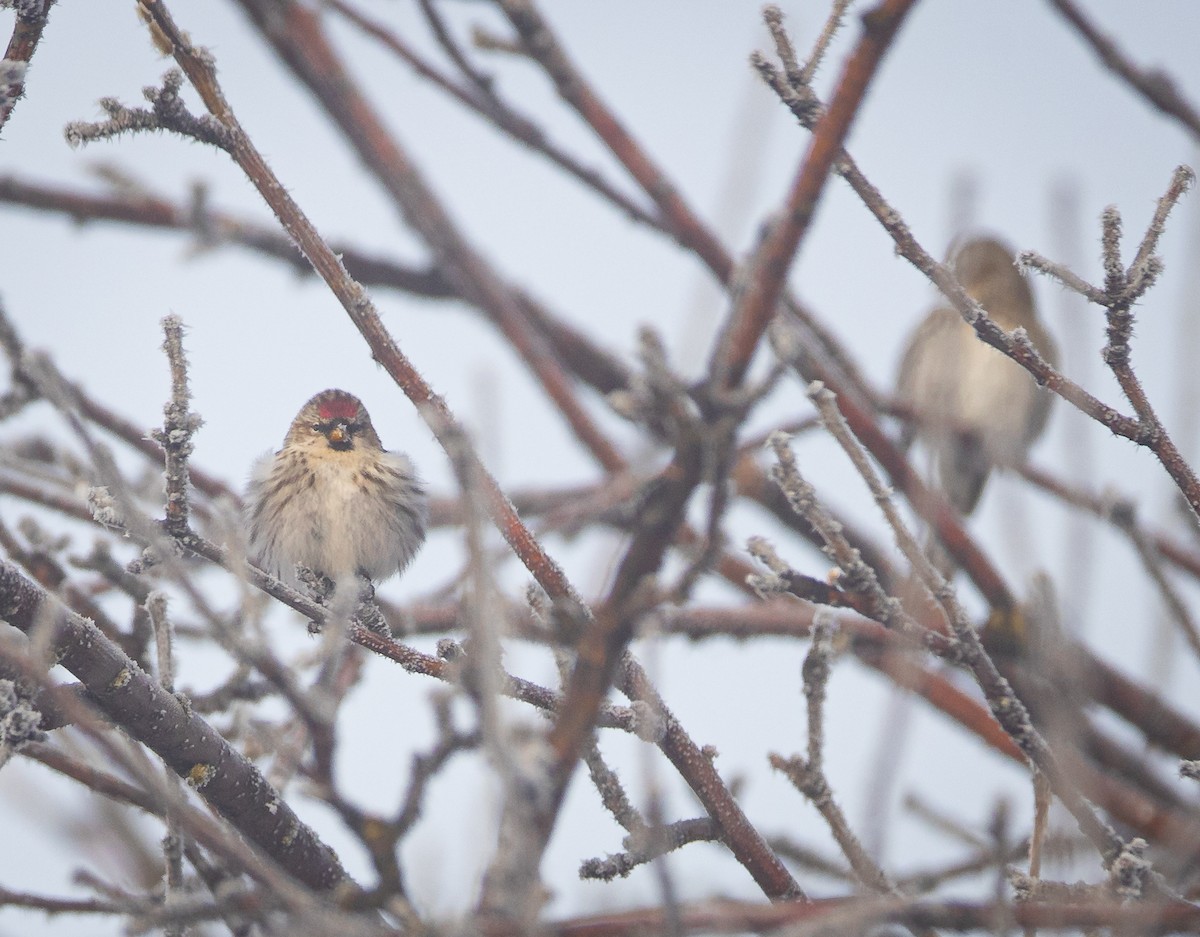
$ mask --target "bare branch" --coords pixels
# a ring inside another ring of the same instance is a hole
[[[1190,131],[1195,138],[1200,139],[1200,113],[1183,97],[1171,76],[1161,71],[1143,70],[1134,65],[1112,41],[1099,32],[1072,0],[1050,0],[1050,4],[1073,26],[1078,33],[1093,49],[1103,64],[1121,78],[1156,108],[1177,120]]]
[[[0,132],[4,128],[17,102],[24,97],[26,76],[29,64],[40,42],[54,0],[41,0],[17,5],[16,23],[3,57],[0,61]]]

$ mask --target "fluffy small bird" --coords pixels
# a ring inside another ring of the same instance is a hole
[[[275,576],[294,583],[297,564],[329,578],[337,587],[360,576],[377,583],[403,570],[424,542],[428,511],[426,492],[407,456],[385,450],[360,399],[342,390],[330,389],[313,396],[301,409],[291,425],[280,451],[263,456],[254,466],[246,497],[249,557]]]
[[[921,422],[916,432],[926,440],[938,465],[938,482],[949,499],[964,516],[975,508],[992,467],[1020,465],[1045,426],[1052,397],[1026,370],[983,341],[952,307],[936,307],[913,333],[902,359],[897,384],[897,397],[915,410]],[[1013,250],[993,238],[980,238],[967,241],[952,255],[951,266],[962,287],[981,305],[995,323],[1008,332],[1022,327],[1037,350],[1053,364],[1057,361],[1057,348],[1039,319],[1029,282],[1016,266]]]

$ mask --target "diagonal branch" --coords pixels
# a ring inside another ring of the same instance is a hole
[[[264,849],[289,874],[313,888],[329,890],[348,880],[336,855],[295,814],[253,765],[198,715],[187,710],[175,696],[167,692],[87,620],[61,606],[8,562],[0,562],[0,619],[26,632],[46,616],[52,616],[58,661],[85,685],[93,702],[126,731],[153,750],[180,777],[188,781],[209,804],[247,838]]]
[[[38,46],[47,22],[50,10],[56,0],[44,0],[44,2],[17,4],[17,16],[13,32],[0,64],[0,132],[4,128],[16,104],[25,94],[25,78],[29,64]]]
[[[312,92],[353,146],[410,226],[423,238],[438,265],[464,300],[484,311],[518,352],[575,433],[602,466],[611,471],[623,466],[623,458],[594,422],[575,395],[575,387],[543,335],[533,327],[525,306],[466,238],[430,188],[413,160],[386,128],[379,114],[360,92],[324,33],[318,12],[301,3],[272,0],[239,0],[240,6],[276,52]],[[214,73],[192,67],[189,78],[209,84],[219,97]],[[185,69],[181,49],[198,64],[189,44],[176,43],[176,56]],[[360,329],[378,355],[380,347],[360,323]],[[249,140],[240,132],[242,157],[249,153]],[[313,262],[311,248],[298,239],[302,252]],[[264,175],[267,167],[255,153],[261,167],[251,177]],[[418,404],[430,399],[426,393],[411,398]],[[233,117],[223,98],[217,106]],[[350,300],[346,308],[355,319],[352,307],[358,300]],[[202,91],[210,109],[217,103]],[[270,204],[270,193],[259,189]],[[314,260],[321,276],[329,277]],[[289,232],[295,238],[298,232],[289,226]]]
[[[1104,66],[1115,73],[1154,107],[1177,120],[1188,129],[1196,140],[1200,140],[1200,113],[1182,94],[1171,77],[1160,71],[1142,70],[1126,57],[1119,47],[1095,27],[1072,0],[1049,0],[1050,3],[1092,48]]]
[[[229,152],[342,305],[379,362],[411,400],[445,449],[453,448],[464,435],[449,407],[406,357],[383,324],[365,289],[348,275],[340,261],[271,170],[239,124],[218,83],[210,55],[193,47],[188,37],[178,28],[164,4],[142,0],[142,9],[166,42],[208,109],[229,133]],[[589,615],[560,567],[543,549],[470,447],[468,456],[477,466],[477,473],[492,520],[544,590],[583,619]]]
[[[738,298],[724,332],[710,360],[710,375],[719,387],[732,387],[740,384],[761,339],[776,311],[786,277],[800,243],[808,230],[826,184],[868,88],[899,29],[916,0],[887,0],[862,15],[863,31],[858,43],[848,58],[831,102],[814,129],[813,138],[782,207],[782,217],[775,223],[749,263],[746,288]]]
[[[520,143],[541,154],[584,185],[594,190],[633,220],[659,230],[665,230],[661,220],[608,182],[600,172],[583,164],[548,138],[544,130],[528,118],[518,112],[500,97],[493,82],[486,78],[471,88],[463,87],[439,71],[421,57],[393,31],[344,0],[327,0],[328,7],[382,44],[411,67],[419,75]]]
[[[496,0],[520,36],[522,50],[536,61],[547,74],[561,98],[585,121],[658,209],[664,225],[678,243],[698,257],[719,283],[732,295],[741,287],[734,256],[690,205],[662,167],[655,162],[572,62],[547,22],[529,0]],[[809,377],[824,380],[844,396],[852,391],[870,401],[874,396],[868,384],[836,337],[821,325],[796,299],[786,297],[786,308],[806,334],[814,354],[821,362],[822,371]]]

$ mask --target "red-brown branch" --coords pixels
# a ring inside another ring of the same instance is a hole
[[[486,313],[516,350],[561,412],[578,438],[607,470],[618,470],[625,462],[615,446],[605,437],[576,397],[574,385],[542,334],[531,325],[524,306],[470,243],[432,192],[413,161],[386,128],[383,121],[359,89],[325,35],[318,12],[300,3],[281,4],[273,0],[239,0],[241,7],[274,50],[312,92],[355,149],[411,227],[420,234],[458,293]],[[312,255],[301,245],[311,261]]]
[[[807,151],[785,201],[782,214],[752,258],[750,276],[710,362],[710,374],[721,387],[739,386],[777,307],[790,268],[800,243],[808,230],[830,174],[877,69],[915,0],[887,0],[863,15],[863,30],[859,41],[848,58],[830,104],[816,126]]]
[[[445,449],[464,449],[478,462],[451,410],[406,357],[382,323],[364,288],[347,274],[337,255],[328,246],[246,135],[221,90],[210,62],[196,53],[189,39],[181,32],[162,3],[142,2],[141,8],[171,47],[174,57],[200,95],[209,112],[230,131],[230,153],[341,304],[379,362],[417,408]],[[496,482],[480,463],[475,474],[480,481],[488,510],[497,528],[548,595],[577,607],[579,599],[560,567],[546,552],[522,521]],[[294,4],[287,7],[291,12],[301,9]],[[280,25],[273,15],[270,23]]]
[[[47,22],[50,10],[56,0],[47,0],[41,3],[17,4],[17,19],[3,58],[6,62],[28,64],[36,51]],[[25,94],[25,78],[22,78],[0,89],[0,132],[4,128],[17,102]]]

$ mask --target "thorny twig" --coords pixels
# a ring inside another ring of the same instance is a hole
[[[983,647],[978,635],[953,591],[929,562],[896,513],[890,495],[838,412],[834,396],[825,388],[813,385],[808,393],[820,410],[826,427],[851,458],[860,475],[868,485],[894,531],[902,551],[945,610],[952,630],[960,645],[962,662],[972,671],[996,719],[1037,769],[1045,774],[1054,791],[1076,820],[1082,833],[1093,843],[1110,868],[1124,852],[1126,844],[1093,810],[1061,767],[1056,757],[1032,723],[1025,705],[1016,696]]]
[[[99,103],[108,116],[108,120],[95,122],[79,121],[69,123],[65,130],[66,141],[74,147],[137,132],[167,130],[227,151],[231,150],[233,138],[228,128],[209,115],[194,116],[179,96],[183,86],[184,75],[179,70],[173,69],[165,74],[159,87],[145,87],[142,93],[151,105],[151,109],[127,107],[114,98],[102,98]]]
[[[165,339],[163,347],[169,361],[171,372],[171,397],[164,409],[165,420],[161,431],[155,431],[152,435],[162,448],[165,455],[165,487],[166,493],[165,524],[166,532],[177,539],[189,530],[189,506],[188,502],[189,472],[188,462],[193,450],[192,437],[202,423],[199,417],[190,411],[190,391],[188,385],[187,366],[183,344],[183,324],[179,317],[172,315],[163,320]]]
[[[684,821],[677,824],[662,824],[654,817],[652,823],[647,823],[646,819],[637,816],[632,813],[625,813],[623,822],[627,830],[631,827],[646,830],[653,828],[653,835],[661,838],[649,844],[645,841],[632,842],[636,837],[630,837],[629,847],[631,851],[624,854],[624,860],[630,860],[652,853],[665,841],[670,841],[672,836],[677,837],[697,836],[707,840],[709,836],[740,842],[740,846],[733,846],[735,853],[740,847],[744,851],[738,855],[741,859],[749,842],[750,852],[754,852],[754,830],[738,830],[738,823],[745,823],[744,819],[737,810],[737,804],[732,802],[732,798],[724,799],[729,792],[724,788],[710,761],[679,728],[678,723],[667,709],[663,707],[654,690],[647,682],[636,663],[628,653],[620,654],[616,653],[623,647],[618,641],[609,648],[614,660],[619,656],[620,671],[616,678],[616,683],[638,700],[633,707],[628,710],[598,702],[592,716],[592,721],[598,725],[619,725],[627,729],[636,729],[642,722],[642,731],[649,731],[644,724],[647,720],[646,711],[653,710],[653,720],[655,728],[650,733],[666,751],[674,751],[672,758],[679,766],[680,773],[689,778],[689,783],[696,785],[702,781],[706,785],[707,797],[702,793],[701,798],[713,817],[692,821]],[[391,640],[389,636],[378,631],[371,631],[362,626],[362,621],[354,627],[353,638],[380,653],[390,656],[392,660],[400,661],[414,672],[430,673],[441,679],[452,680],[460,679],[464,668],[464,661],[456,655],[461,652],[451,648],[449,644],[445,644],[445,654],[438,657],[418,654],[412,649]],[[728,502],[728,491],[723,485],[719,489],[714,488],[713,500],[709,510],[706,548],[702,551],[702,561],[696,561],[685,573],[681,588],[674,590],[674,595],[681,597],[688,595],[691,585],[702,571],[711,558],[723,563],[727,558],[719,556],[719,524]],[[497,668],[493,671],[492,667],[497,664],[499,660],[492,660],[493,655],[480,653],[479,660],[473,660],[469,650],[466,662],[467,668],[474,667],[484,668],[496,678],[501,692],[505,692],[550,709],[558,708],[563,701],[551,692],[515,679]],[[215,548],[187,530],[187,512],[185,503],[185,510],[182,514],[182,523],[178,531],[180,541],[201,555],[207,555],[211,559],[216,557],[230,569],[239,571],[239,575],[248,575],[265,589],[275,590],[273,594],[280,594],[278,584],[266,582],[264,578],[254,579],[254,571],[247,571],[240,560],[223,555]],[[719,483],[724,477],[728,467],[727,440],[732,438],[745,413],[736,413],[731,416],[732,430],[721,437],[726,440],[719,449],[709,443],[709,449],[704,449],[701,462],[704,467],[699,475],[704,479],[716,479]],[[830,18],[826,32],[817,46],[817,51],[802,68],[793,53],[790,60],[780,51],[788,78],[794,84],[806,85],[811,82],[812,74],[821,55],[821,51],[826,44],[833,25],[841,16],[841,12],[835,12],[834,17]],[[1145,867],[1134,848],[1127,849],[1114,862],[1114,878],[1121,887],[1137,892],[1140,888],[1140,876],[1144,875]],[[164,924],[179,924],[188,919],[186,914],[211,914],[213,906],[209,905],[163,911],[161,918],[153,918],[151,912],[139,906],[139,911],[143,913],[139,920],[157,920]],[[361,900],[367,902],[382,900],[385,892],[395,897],[400,891],[400,877],[397,870],[394,874],[390,869],[379,866],[380,883],[379,894]],[[1144,283],[1151,279],[1155,271],[1151,257],[1152,251],[1139,258],[1129,267],[1130,283],[1136,281]],[[697,926],[688,922],[696,919],[689,917],[690,907],[685,906],[677,909],[679,915],[668,915],[658,920],[658,926],[683,931],[684,927]],[[937,649],[944,651],[950,648],[958,648],[959,637],[952,638],[928,632],[917,632],[922,634],[926,642]],[[730,615],[730,620],[740,614],[747,620],[739,621],[737,626],[745,629],[742,633],[766,633],[768,625],[757,619],[752,620],[749,612],[744,613],[739,610]],[[920,917],[920,911],[913,912],[911,907],[907,905],[894,912],[881,913],[883,918],[901,920],[905,920],[914,926],[927,919]],[[441,628],[456,626],[458,618],[458,606],[450,606],[450,614],[431,615],[432,626],[426,622],[426,627],[440,626]],[[777,621],[770,623],[770,627],[778,627],[778,633],[789,633],[793,635],[805,632],[805,626],[796,620],[789,620],[781,624]],[[430,755],[437,762],[438,753],[446,751],[442,744],[453,746],[462,742],[466,735],[460,735],[455,731],[454,735],[440,737],[438,745]],[[703,626],[713,624],[712,620],[704,619],[699,615],[690,623],[683,613],[677,618],[681,628],[686,634],[686,627],[695,627],[698,634],[703,630]],[[358,817],[362,824],[360,836],[369,849],[372,844],[368,840],[378,818],[367,816]],[[651,583],[644,594],[649,596],[645,608],[652,609],[655,615],[665,615],[658,604],[662,599],[662,593],[650,590]],[[283,695],[298,710],[303,711],[306,703],[311,705],[311,701],[303,692],[296,689],[293,693],[294,698],[288,696],[288,692],[283,690]],[[991,917],[980,917],[983,913],[981,908],[973,908],[977,915],[965,914],[963,920],[969,919],[978,921],[983,919],[985,927],[995,923],[996,908],[990,908]],[[837,587],[830,587],[826,597],[843,596],[852,596],[858,600],[858,594],[842,590],[840,586],[852,581],[844,575]],[[808,762],[820,764],[820,740],[810,734],[810,748]],[[170,516],[170,489],[175,484],[175,490],[186,495],[186,482],[177,483],[172,481],[172,471],[168,470],[168,520]],[[78,395],[75,395],[70,408],[87,419],[91,419],[86,410],[85,401]],[[931,909],[930,914],[943,914],[942,920],[949,920],[948,926],[957,926],[953,921],[960,920],[949,913],[953,908],[936,907]],[[117,112],[109,124],[118,124],[123,120],[135,125],[140,118],[134,118],[133,113]],[[877,908],[860,908],[851,913],[859,915],[857,920],[876,920],[869,915],[876,913]],[[917,673],[915,678],[912,674],[901,678],[899,666],[892,671],[883,670],[893,675],[893,679],[900,681],[907,679],[925,679],[924,673]],[[343,816],[352,817],[354,811],[331,794],[330,803],[345,811]],[[704,759],[704,768],[707,772],[697,771],[690,765],[683,767],[691,759]],[[418,783],[415,777],[409,787],[409,795],[418,790],[418,801],[420,792],[424,790],[424,782]],[[174,106],[169,101],[162,107],[169,115],[165,125],[179,117],[170,115]],[[685,534],[691,533],[689,528],[680,528],[679,542],[696,542],[695,537],[690,541],[685,541]],[[640,501],[637,506],[654,506],[656,500],[650,496]],[[782,877],[774,879],[775,888],[786,888],[787,879]],[[629,621],[620,621],[618,627],[631,627],[636,615],[629,615]],[[162,34],[168,45],[176,42],[176,38],[167,31]],[[289,601],[300,601],[299,607],[304,607],[304,596],[288,596]],[[1117,351],[1116,358],[1120,359],[1121,341],[1113,340],[1112,345]],[[67,400],[72,389],[68,388],[66,394],[55,391],[60,401]],[[613,460],[606,468],[619,468],[623,461]],[[870,610],[868,600],[859,600],[858,607]],[[134,536],[146,537],[150,536],[143,530],[134,530]],[[759,871],[770,868],[760,857],[760,863],[757,867]],[[816,119],[820,119],[820,107],[810,108]],[[835,162],[839,169],[844,169],[846,161],[839,158]],[[884,641],[877,633],[871,632],[876,642]],[[852,632],[859,637],[868,633],[864,627],[863,631]],[[522,554],[527,558],[537,556],[535,551]],[[491,626],[496,626],[501,617],[497,613]],[[545,633],[546,629],[541,629],[538,639],[546,639]],[[161,96],[170,90],[165,87],[157,92]],[[642,606],[637,604],[633,611],[641,613]],[[845,615],[846,620],[857,619],[856,615]],[[576,620],[575,625],[587,625],[586,621]],[[278,10],[282,16],[286,16],[282,4]],[[805,583],[813,594],[817,589],[811,587],[811,583]],[[776,35],[776,47],[781,47],[780,38]],[[567,592],[569,606],[574,596]],[[721,567],[722,571],[733,568],[727,564]],[[605,452],[600,446],[596,446],[595,452]],[[266,662],[264,666],[269,669],[273,666],[271,662]],[[571,923],[565,923],[565,930],[569,932]],[[213,621],[218,620],[217,615],[208,615]],[[725,633],[738,633],[732,627]],[[595,738],[588,728],[588,739]],[[229,683],[231,693],[236,680]],[[485,83],[476,82],[482,91]],[[1060,280],[1067,282],[1070,278],[1060,276]],[[912,668],[919,672],[920,667],[913,664]],[[330,774],[325,770],[324,776],[327,781]],[[445,265],[439,264],[436,270],[442,270]],[[14,401],[14,406],[20,406],[21,401]],[[832,529],[835,524],[827,524],[827,529]],[[954,608],[948,609],[953,619]],[[643,710],[638,709],[638,705],[645,703]],[[848,624],[846,634],[853,631]],[[636,588],[643,588],[643,583],[638,583]],[[728,410],[723,414],[730,415],[733,410]],[[601,457],[601,464],[606,464],[605,458]],[[198,230],[203,224],[198,222],[196,226]],[[533,776],[541,776],[540,769]],[[202,619],[207,614],[202,608]],[[864,659],[869,660],[869,654],[865,654]],[[881,588],[882,593],[885,597],[887,592]],[[317,607],[317,615],[323,612]],[[797,577],[792,584],[800,582]],[[713,818],[721,816],[720,822]],[[100,421],[95,421],[99,425],[105,425]],[[626,523],[637,523],[635,519]],[[475,609],[475,614],[479,615],[479,609]],[[157,107],[160,102],[153,100]],[[693,609],[683,609],[685,613]],[[1115,238],[1109,239],[1115,244]],[[940,589],[935,589],[940,596]],[[381,841],[389,840],[386,836]],[[870,622],[861,624],[869,626]],[[614,476],[610,472],[610,480]],[[553,579],[553,575],[545,577]],[[394,855],[394,847],[390,850]],[[980,732],[980,738],[985,733]],[[395,841],[390,846],[395,847]],[[145,569],[144,565],[138,569]],[[646,569],[646,565],[639,568]],[[726,571],[725,575],[732,575]],[[956,649],[955,653],[962,653]],[[114,891],[114,895],[121,896]],[[155,115],[156,119],[163,121]],[[1037,916],[1033,915],[1032,920]]]
[[[704,817],[688,820],[676,821],[661,827],[646,827],[631,832],[624,840],[625,851],[608,856],[603,859],[589,859],[580,864],[579,878],[607,881],[620,877],[626,877],[636,868],[694,842],[709,842],[719,839],[719,829],[711,818]]]
[[[24,95],[28,67],[38,46],[47,23],[50,10],[56,0],[37,0],[39,1],[4,5],[16,5],[17,15],[14,29],[0,64],[0,132],[4,128],[16,104]]]
[[[844,537],[839,527],[817,498],[815,490],[802,476],[785,434],[773,434],[769,441],[778,461],[770,473],[797,513],[803,514],[825,540],[828,554],[842,572],[838,585],[843,591],[857,593],[866,600],[870,616],[895,631],[909,635],[921,641],[937,639],[906,613],[898,600],[886,594],[875,573],[862,559],[860,554]],[[758,543],[751,541],[751,553],[758,551]]]
[[[1008,334],[991,320],[984,309],[966,293],[947,267],[939,263],[920,246],[898,212],[887,203],[877,189],[861,173],[843,148],[837,154],[838,170],[895,241],[897,250],[933,283],[984,340],[1027,369],[1036,380],[1109,429],[1151,449],[1183,493],[1195,513],[1200,514],[1200,483],[1160,424],[1128,362],[1128,339],[1133,325],[1130,307],[1153,283],[1161,269],[1161,262],[1153,253],[1168,213],[1190,185],[1194,175],[1186,166],[1178,168],[1149,225],[1134,260],[1127,270],[1121,266],[1119,254],[1120,218],[1114,207],[1105,213],[1103,244],[1107,280],[1104,292],[1092,287],[1082,291],[1091,299],[1103,292],[1109,319],[1110,341],[1103,354],[1134,408],[1136,417],[1126,416],[1113,409],[1056,370],[1043,358],[1021,329]],[[807,85],[795,86],[781,77],[762,55],[755,55],[753,64],[806,128],[816,130],[814,114],[823,112],[814,91]],[[1044,270],[1071,287],[1080,279],[1075,276],[1060,276],[1057,269],[1031,259],[1031,269]],[[778,42],[782,29],[774,30]]]
[[[449,408],[411,364],[381,322],[375,308],[362,286],[351,279],[338,259],[276,177],[239,124],[218,83],[212,59],[206,51],[193,46],[189,38],[177,26],[163,3],[143,3],[141,7],[156,33],[179,64],[213,116],[203,119],[205,127],[210,119],[219,123],[224,146],[278,217],[299,248],[330,287],[368,343],[376,357],[427,420],[436,437],[449,445],[445,430],[458,425]],[[523,524],[496,483],[472,451],[491,516],[501,532],[544,589],[557,600],[577,606],[580,615],[587,615],[577,594],[561,570]]]
[[[798,756],[787,758],[774,754],[770,756],[770,764],[784,774],[820,813],[860,882],[876,894],[899,895],[897,888],[882,869],[869,855],[853,832],[834,796],[823,768],[825,728],[824,705],[830,673],[833,631],[827,624],[814,627],[812,642],[803,666],[803,686],[808,716],[808,750],[806,758]]]

